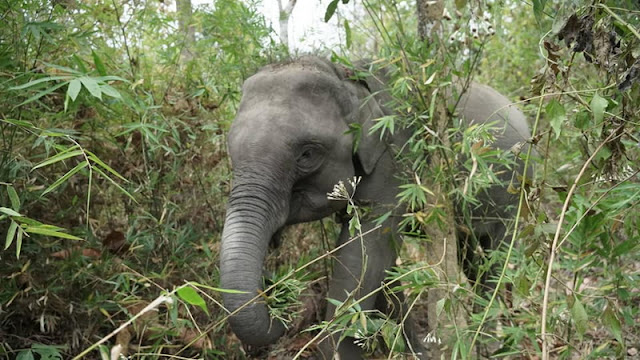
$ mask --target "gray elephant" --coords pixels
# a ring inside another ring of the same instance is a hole
[[[354,80],[350,71],[321,58],[306,56],[288,63],[266,66],[244,83],[242,100],[228,137],[228,145],[233,167],[233,181],[222,238],[220,266],[221,287],[247,293],[223,293],[223,302],[228,311],[234,311],[256,296],[262,284],[263,264],[271,237],[286,225],[317,220],[345,210],[346,202],[328,200],[327,195],[340,180],[362,177],[353,199],[372,208],[371,220],[393,209],[381,227],[365,236],[364,247],[358,241],[350,243],[336,252],[327,297],[343,301],[347,293],[354,291],[357,299],[379,288],[385,277],[385,270],[394,266],[401,241],[397,228],[403,211],[396,206],[400,171],[394,157],[393,146],[402,146],[410,136],[409,132],[398,132],[381,140],[378,134],[368,135],[374,120],[391,113],[384,106],[389,100],[382,83],[372,76],[364,80]],[[497,120],[505,125],[493,145],[508,150],[515,144],[531,138],[525,117],[506,98],[487,86],[473,84],[458,102],[457,111],[466,119],[481,123]],[[274,343],[285,331],[283,324],[270,318],[266,304],[258,301],[244,307],[229,320],[233,330],[243,343],[256,346]],[[513,214],[508,209],[515,201],[501,186],[492,189],[486,206],[475,210],[474,214],[491,214],[493,218],[512,218]],[[361,358],[361,350],[348,338],[336,345],[333,337],[323,342],[320,347],[325,357],[332,358],[333,351],[338,351],[342,359]],[[475,237],[481,239],[501,238],[506,232],[504,221],[485,220],[473,224]],[[383,295],[366,297],[360,304],[363,310],[378,308],[385,303]],[[361,138],[354,155],[353,136],[348,132],[350,123],[361,124]],[[348,225],[344,223],[337,245],[345,244],[349,239]],[[374,223],[366,222],[361,225],[364,233],[374,228]],[[327,310],[327,320],[334,314],[335,307],[330,304]],[[367,266],[364,270],[362,250],[366,252]]]

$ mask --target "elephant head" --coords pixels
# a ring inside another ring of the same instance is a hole
[[[370,93],[366,85],[350,79],[346,70],[327,61],[313,57],[304,57],[290,63],[267,66],[246,81],[243,87],[243,96],[228,138],[228,147],[233,167],[233,187],[229,197],[226,219],[223,231],[220,266],[222,288],[243,291],[243,293],[223,293],[224,306],[231,312],[245,306],[229,319],[233,330],[245,344],[264,345],[275,342],[285,331],[281,322],[271,320],[265,303],[258,301],[246,305],[262,287],[262,268],[271,236],[285,225],[321,219],[345,207],[345,202],[327,200],[327,195],[338,181],[370,173],[386,149],[377,136],[363,136],[354,155],[352,135],[347,134],[351,123],[360,123],[362,133],[367,134],[373,120],[385,114],[376,101],[366,101]]]

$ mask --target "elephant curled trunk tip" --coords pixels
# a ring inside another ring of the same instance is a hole
[[[283,225],[285,219],[278,214],[286,209],[274,209],[273,203],[260,196],[238,196],[242,191],[238,188],[234,188],[230,197],[222,238],[222,242],[220,258],[220,272],[221,288],[238,291],[243,293],[222,293],[224,306],[231,314],[229,321],[233,331],[244,344],[262,346],[274,343],[284,334],[285,326],[278,320],[270,317],[267,305],[262,297],[257,295],[262,291],[262,274],[263,264],[271,237],[276,230]]]

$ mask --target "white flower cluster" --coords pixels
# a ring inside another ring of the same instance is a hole
[[[361,177],[355,177],[355,175],[352,179],[348,179],[347,181],[351,187],[353,193],[350,193],[342,180],[335,184],[331,193],[327,193],[327,198],[330,200],[335,200],[339,201],[344,200],[350,200],[354,193],[357,186],[361,180]]]

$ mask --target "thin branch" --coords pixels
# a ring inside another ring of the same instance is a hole
[[[572,186],[569,191],[565,200],[557,226],[553,241],[551,246],[546,276],[542,308],[541,330],[542,344],[542,360],[549,360],[549,353],[548,334],[546,334],[546,327],[549,304],[549,297],[551,276],[554,262],[558,247],[558,242],[566,214],[571,200],[580,180],[586,171],[595,156],[604,146],[606,144],[613,139],[617,132],[622,126],[620,126],[614,131],[600,144],[586,161],[576,177]]]

